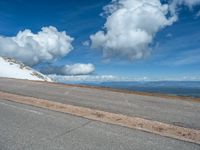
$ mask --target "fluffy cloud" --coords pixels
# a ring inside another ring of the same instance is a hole
[[[73,76],[75,75],[67,76],[54,75],[50,75],[48,76],[58,82],[67,82],[65,83],[70,82],[99,82],[114,81],[119,81],[119,78],[115,76],[111,75],[83,75]]]
[[[68,54],[73,48],[71,44],[72,40],[74,39],[67,35],[65,31],[61,32],[59,32],[55,27],[49,26],[51,27],[44,27],[36,34],[32,33],[31,30],[26,29],[26,30],[18,32],[18,34],[14,37],[8,37],[0,36],[0,55],[3,56],[11,57],[21,61],[26,64],[30,66],[32,66],[37,64],[41,62],[49,62],[56,59],[64,56]]]
[[[78,64],[67,65],[59,67],[49,66],[42,69],[41,72],[46,74],[50,74],[65,75],[85,75],[92,74],[95,70],[95,68],[93,64],[84,64],[76,63]]]
[[[158,0],[112,0],[112,3],[104,8],[105,12],[108,16],[106,22],[104,26],[105,31],[99,31],[95,34],[90,36],[92,44],[92,48],[99,48],[103,50],[103,56],[107,58],[113,57],[117,57],[128,58],[132,60],[139,59],[143,58],[149,54],[151,50],[149,47],[153,41],[154,37],[157,32],[165,27],[173,24],[177,19],[175,15],[171,16],[169,14],[169,8],[167,4],[163,4]]]
[[[142,82],[142,83],[146,81],[200,81],[200,76],[198,75],[184,75],[177,77],[157,77],[123,77],[111,75],[80,75],[76,76],[70,75],[70,76],[52,75],[47,75],[55,81],[63,83],[76,83],[93,82],[97,83],[102,82],[133,82],[135,81]]]

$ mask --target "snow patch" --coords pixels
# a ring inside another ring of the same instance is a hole
[[[52,82],[52,79],[31,68],[18,61],[15,60],[15,59],[4,57],[0,57],[0,77],[12,78],[21,79],[34,80],[41,81],[45,81]]]

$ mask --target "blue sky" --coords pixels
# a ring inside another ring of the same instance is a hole
[[[15,36],[18,32],[29,28],[33,33],[37,33],[43,27],[47,26],[52,26],[56,27],[58,31],[66,31],[67,34],[74,38],[74,41],[72,42],[73,48],[67,55],[54,61],[38,63],[34,68],[39,69],[44,66],[50,65],[57,66],[62,66],[67,64],[82,63],[90,63],[94,65],[96,69],[93,75],[110,75],[124,77],[147,77],[157,79],[164,78],[162,77],[168,78],[197,77],[200,79],[200,16],[197,15],[200,10],[200,5],[194,5],[191,9],[185,5],[180,5],[177,12],[178,20],[171,25],[165,27],[155,34],[155,36],[149,47],[150,47],[151,54],[144,58],[133,60],[126,59],[119,57],[114,57],[108,60],[103,57],[100,48],[95,49],[88,46],[84,46],[83,42],[90,40],[90,36],[101,30],[106,21],[106,17],[100,15],[103,11],[103,7],[109,4],[111,0],[61,0],[57,1],[53,0],[0,0],[0,35],[6,37]]]

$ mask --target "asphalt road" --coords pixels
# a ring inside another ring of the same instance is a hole
[[[4,91],[16,94],[19,94],[39,98],[41,98],[53,101],[69,104],[97,109],[105,111],[139,117],[147,119],[159,121],[189,128],[200,129],[200,103],[196,102],[192,102],[180,100],[171,100],[166,98],[162,98],[150,96],[145,96],[115,92],[103,90],[87,88],[75,87],[65,85],[55,84],[50,84],[43,82],[35,82],[23,80],[19,80],[0,78],[0,91]]]
[[[200,129],[200,103],[198,102],[186,101],[173,99],[162,98],[150,96],[143,96],[139,95],[122,93],[96,89],[76,87],[69,86],[65,85],[55,84],[51,84],[43,82],[34,82],[23,80],[19,80],[0,78],[0,91],[4,91],[16,94],[19,94],[39,98],[45,99],[58,102],[96,109],[97,109],[109,112],[117,113],[144,118],[146,119],[159,121],[189,128]]]
[[[0,99],[0,150],[121,150],[164,150],[200,150],[200,145],[185,142],[156,135],[140,131],[103,123],[89,120],[82,118],[62,113],[47,110],[20,104]]]

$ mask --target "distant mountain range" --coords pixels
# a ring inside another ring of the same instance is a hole
[[[0,57],[0,77],[12,78],[21,79],[33,80],[44,81],[52,82],[52,79],[33,69],[14,59],[9,58],[5,57]]]
[[[134,82],[113,82],[91,83],[84,83],[82,84],[89,85],[103,87],[107,87],[125,90],[137,91],[142,92],[159,93],[173,95],[185,96],[200,97],[200,81],[158,81],[150,82],[145,81],[141,82],[136,82],[136,81]]]
[[[100,83],[101,85],[108,86],[113,86],[118,87],[116,86],[122,87],[124,87],[131,88],[132,86],[145,87],[143,86],[148,87],[167,87],[165,86],[169,87],[174,88],[172,87],[178,88],[176,87],[184,88],[182,87],[193,88],[200,88],[200,81],[133,81],[131,82],[106,82]]]

